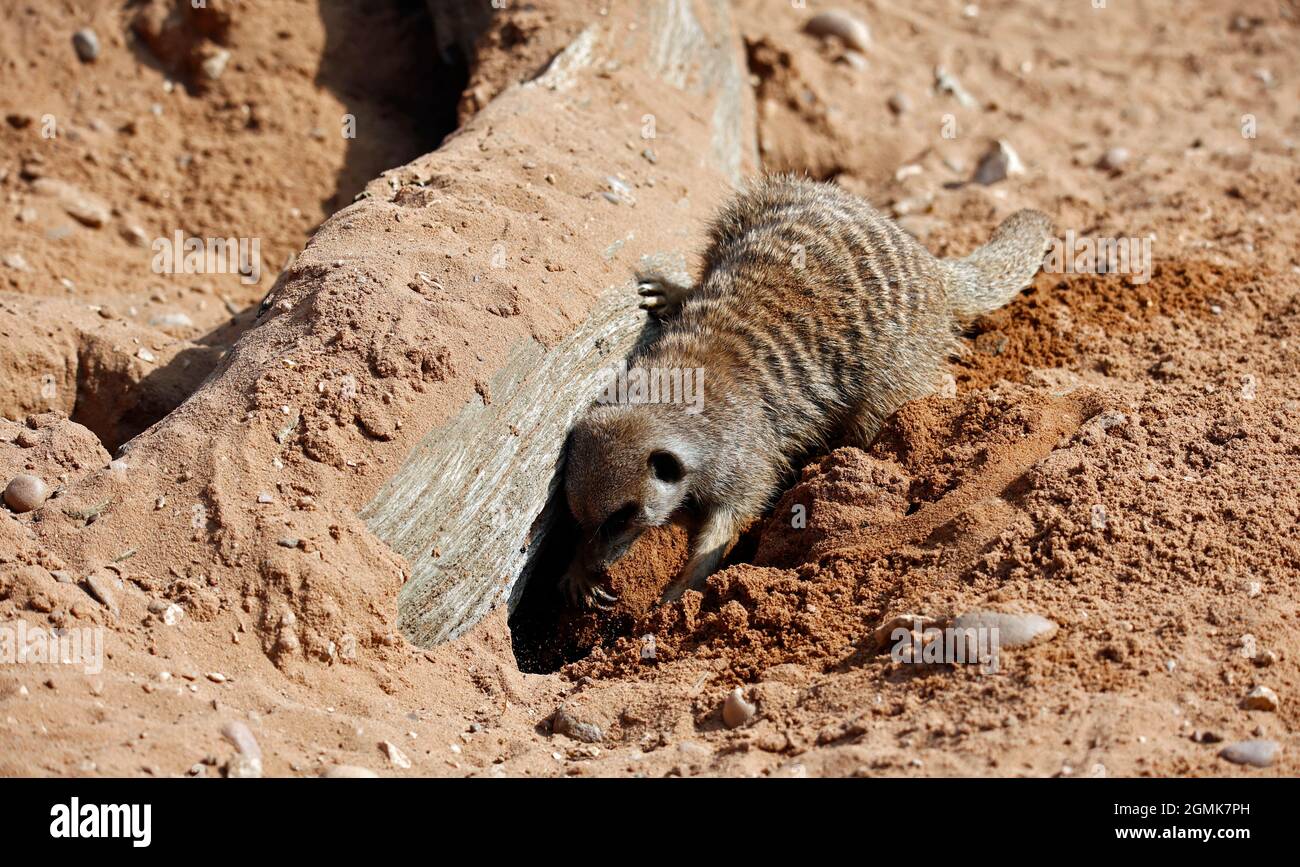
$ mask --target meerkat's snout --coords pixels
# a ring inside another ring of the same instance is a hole
[[[686,500],[689,487],[689,470],[684,447],[661,434],[643,406],[597,406],[575,426],[568,445],[565,487],[569,508],[580,528],[579,550],[564,582],[574,601],[597,606],[617,599],[597,586],[601,574],[620,559],[647,528],[662,525]]]

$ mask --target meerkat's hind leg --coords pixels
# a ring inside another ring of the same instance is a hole
[[[658,269],[651,269],[637,273],[637,290],[642,299],[639,306],[655,318],[660,320],[668,318],[675,314],[684,300],[695,288],[685,273]]]
[[[708,513],[693,539],[691,556],[679,574],[678,579],[664,591],[660,601],[664,603],[676,600],[687,590],[701,588],[708,576],[714,572],[731,544],[735,541],[740,520],[736,512],[725,508],[714,508]]]
[[[856,409],[846,422],[844,432],[846,441],[850,444],[865,450],[873,443],[883,423],[885,415],[877,405],[870,403],[864,403]]]

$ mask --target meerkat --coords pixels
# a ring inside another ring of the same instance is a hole
[[[939,259],[864,200],[832,184],[779,175],[759,180],[728,203],[712,223],[701,277],[694,285],[655,274],[641,276],[642,307],[661,322],[658,338],[629,361],[629,371],[703,370],[703,410],[692,414],[674,402],[595,403],[570,431],[565,468],[565,497],[581,532],[579,552],[561,582],[575,604],[605,609],[617,600],[601,583],[601,573],[622,556],[646,528],[663,524],[683,505],[699,515],[687,564],[662,597],[667,602],[701,586],[736,539],[739,528],[768,509],[799,459],[838,440],[868,447],[885,419],[905,402],[934,392],[950,358],[959,353],[961,325],[1008,302],[1026,287],[1042,263],[1052,225],[1043,213],[1021,209],[1002,222],[988,243],[963,259]]]

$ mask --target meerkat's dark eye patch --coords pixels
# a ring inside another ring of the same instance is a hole
[[[669,483],[675,483],[681,480],[685,473],[684,467],[674,454],[666,451],[655,451],[649,456],[648,463],[656,479]]]
[[[627,529],[628,525],[639,509],[636,503],[628,503],[610,515],[599,529],[600,535],[610,538],[617,536]]]

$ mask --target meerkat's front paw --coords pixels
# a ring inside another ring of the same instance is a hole
[[[573,606],[589,609],[611,610],[619,597],[604,589],[594,575],[575,561],[566,572],[561,581],[561,590],[565,592]]]
[[[677,310],[686,296],[691,291],[691,287],[679,284],[664,276],[656,274],[643,274],[638,276],[637,290],[642,299],[639,306],[653,317],[661,320],[672,316]]]

